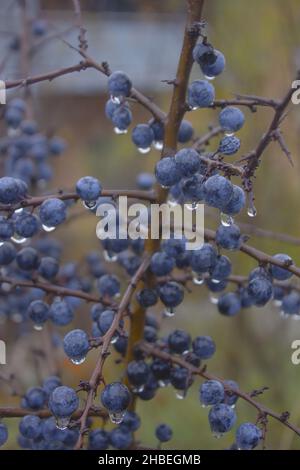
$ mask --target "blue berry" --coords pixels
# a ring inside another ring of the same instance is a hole
[[[236,153],[239,150],[241,143],[239,138],[235,136],[224,136],[220,142],[218,148],[218,152],[224,155],[232,155]]]
[[[158,182],[164,187],[169,187],[174,185],[180,181],[181,175],[179,170],[173,157],[165,157],[158,161],[155,168],[155,175]]]
[[[185,253],[185,239],[183,238],[168,238],[170,239],[163,240],[161,243],[161,247],[164,252],[170,257],[172,257],[176,259],[180,256]]]
[[[108,331],[112,324],[116,313],[112,310],[104,310],[99,316],[97,323],[101,335],[103,335]]]
[[[30,415],[25,415],[21,420],[19,424],[19,430],[22,436],[29,439],[36,439],[41,433],[41,420],[38,416]]]
[[[58,262],[55,258],[48,256],[42,258],[38,269],[39,274],[43,277],[48,280],[52,280],[57,275],[59,268],[59,264]]]
[[[191,339],[190,335],[185,331],[183,330],[174,330],[168,337],[168,345],[170,349],[170,351],[175,353],[180,354],[189,350]]]
[[[74,314],[73,310],[72,309],[65,300],[54,300],[54,301],[50,307],[49,312],[49,316],[53,323],[58,326],[64,326],[68,324],[73,320]]]
[[[196,80],[191,83],[188,88],[187,93],[187,99],[188,105],[192,108],[205,108],[210,106],[213,102],[215,98],[215,90],[212,84],[205,80]]]
[[[104,296],[114,297],[115,295],[119,294],[120,290],[120,282],[118,278],[114,275],[106,274],[99,278],[97,282],[97,287],[101,295]]]
[[[8,431],[6,425],[5,425],[2,423],[0,423],[0,446],[3,446],[7,440],[8,438]]]
[[[217,258],[216,264],[211,272],[211,279],[220,281],[225,279],[230,275],[232,270],[232,266],[231,262],[228,257],[222,255]]]
[[[104,450],[108,449],[110,442],[109,437],[109,433],[106,431],[102,429],[95,429],[90,431],[89,436],[89,447],[88,445],[89,450]]]
[[[142,307],[147,308],[156,304],[158,300],[158,296],[156,291],[153,289],[145,288],[138,292],[137,296],[136,296],[138,301]]]
[[[152,272],[157,276],[163,276],[167,275],[171,272],[175,265],[175,262],[173,258],[169,257],[166,253],[162,252],[156,252],[158,253],[154,253],[151,259],[150,267]]]
[[[72,415],[77,409],[79,405],[79,401],[78,397],[76,393],[72,388],[65,386],[60,386],[53,390],[50,396],[49,403],[49,407],[52,413],[57,417],[68,417]]]
[[[156,119],[151,119],[148,124],[149,124],[153,132],[154,136],[154,140],[157,142],[162,142],[164,138],[164,127],[163,123],[155,120]]]
[[[184,293],[182,286],[175,282],[171,281],[165,283],[159,287],[159,296],[164,305],[170,308],[174,308],[178,305],[183,301]]]
[[[131,396],[129,391],[126,386],[119,382],[113,382],[113,383],[106,385],[101,394],[101,400],[104,407],[111,413],[120,413],[125,411],[129,405],[131,400]]]
[[[149,372],[149,367],[144,361],[140,360],[138,361],[132,361],[128,364],[127,369],[127,375],[130,382],[133,386],[138,387],[144,385],[147,381],[148,376]]]
[[[38,268],[40,263],[40,259],[38,253],[34,248],[30,247],[26,247],[22,249],[17,253],[16,261],[20,269],[27,271],[33,270]]]
[[[220,75],[223,71],[225,67],[225,57],[219,50],[215,49],[213,51],[213,55],[211,54],[207,55],[207,54],[201,56],[199,63],[200,67],[202,71],[205,76],[211,78]]]
[[[192,139],[194,132],[194,130],[191,123],[189,121],[183,120],[180,125],[177,138],[178,142],[183,144],[188,142]]]
[[[141,421],[138,415],[133,411],[126,411],[123,420],[121,424],[121,427],[124,428],[126,427],[130,432],[135,432],[140,427]]]
[[[120,108],[120,104],[115,102],[111,99],[110,99],[106,102],[105,107],[105,114],[108,119],[112,120],[113,115],[116,110]],[[124,105],[122,106],[126,107],[128,106]]]
[[[21,201],[25,196],[27,192],[27,184],[18,179],[6,176],[1,178],[0,179],[0,203],[5,204],[15,204]]]
[[[162,424],[158,425],[155,431],[155,434],[157,438],[160,442],[166,442],[172,439],[173,432],[171,428],[171,427],[166,424]]]
[[[243,127],[245,120],[244,114],[243,113],[239,108],[231,106],[227,106],[220,112],[219,117],[219,121],[220,125],[225,131],[234,132],[238,131],[239,130]]]
[[[55,227],[65,221],[66,217],[66,206],[65,202],[57,198],[49,198],[42,203],[39,210],[39,216],[42,223],[44,225],[47,227]]]
[[[32,31],[33,35],[40,37],[40,36],[44,36],[47,32],[47,24],[46,20],[39,18],[40,19],[35,19],[32,23]]]
[[[39,221],[37,217],[33,214],[28,213],[24,211],[16,217],[15,222],[15,231],[20,237],[29,238],[33,236],[38,232],[39,228]]]
[[[86,176],[78,180],[76,184],[76,191],[80,198],[84,201],[89,201],[87,202],[96,201],[101,194],[102,188],[101,184],[100,183],[96,178],[90,176]]]
[[[15,258],[17,253],[15,248],[13,244],[9,242],[3,242],[2,246],[1,244],[0,247],[0,265],[7,265],[11,263]]]
[[[236,414],[234,410],[230,406],[226,404],[221,403],[215,405],[210,409],[208,418],[212,432],[217,434],[221,434],[227,432],[232,429],[236,421]]]
[[[132,140],[135,145],[139,148],[144,149],[146,149],[150,147],[154,139],[154,134],[152,128],[147,124],[139,124],[133,129],[132,134]]]
[[[247,450],[251,450],[255,448],[259,443],[262,438],[262,433],[260,429],[255,425],[251,423],[242,423],[238,428],[236,432],[236,444],[239,449]]]
[[[206,406],[209,405],[215,405],[221,403],[224,399],[225,394],[224,387],[221,382],[220,382],[216,380],[209,380],[200,385],[200,400],[202,404]]]
[[[223,294],[218,300],[218,309],[220,313],[226,316],[235,316],[241,309],[241,301],[239,295],[236,294],[232,292],[230,292]]]
[[[248,287],[248,291],[249,295],[253,298],[256,306],[263,306],[272,298],[273,292],[273,287],[271,282],[267,278],[263,277],[255,277],[249,282]]]
[[[234,224],[233,224],[229,226],[225,226],[221,225],[218,228],[216,232],[216,243],[221,247],[228,250],[238,250],[240,247],[242,243],[242,239],[240,230],[238,226]]]
[[[110,433],[109,437],[111,445],[115,448],[120,450],[124,449],[128,449],[132,443],[133,439],[131,432],[126,428],[122,427],[118,427],[118,428],[113,429]]]
[[[233,185],[229,180],[222,176],[217,174],[208,178],[204,185],[205,191],[205,202],[209,205],[217,208],[222,210],[226,207],[233,195]]]
[[[127,97],[129,96],[131,91],[132,85],[131,81],[127,75],[123,72],[119,71],[115,71],[109,76],[108,81],[108,90],[111,96],[120,98]]]
[[[292,275],[292,273],[285,269],[281,267],[275,265],[271,265],[270,268],[270,272],[273,278],[283,281],[289,279]],[[288,266],[292,265],[293,263],[291,257],[285,254],[279,254],[274,255],[275,259],[286,264]]]
[[[300,295],[296,292],[291,292],[283,297],[282,302],[281,308],[283,313],[293,315],[299,315],[300,313]]]
[[[216,350],[216,346],[215,343],[210,336],[199,336],[194,339],[192,344],[192,348],[194,353],[198,358],[203,359],[210,359],[214,354]]]
[[[43,388],[47,394],[48,395],[50,395],[53,390],[58,387],[62,385],[61,382],[60,378],[56,376],[48,376],[43,382]]]
[[[200,164],[199,155],[196,150],[192,149],[182,149],[176,153],[175,157],[175,161],[180,173],[182,177],[189,177],[196,173],[200,169]]]
[[[154,376],[157,380],[168,380],[170,375],[171,367],[170,363],[158,358],[155,358],[152,363],[151,366],[151,370]]]
[[[245,206],[246,200],[245,191],[244,193],[243,189],[236,185],[233,185],[233,194],[230,200],[227,205],[223,208],[223,212],[229,215],[235,215],[239,213],[243,208]]]
[[[113,112],[111,120],[117,129],[117,130],[122,131],[126,131],[127,129],[130,125],[132,121],[132,113],[128,106],[122,105],[117,107],[117,109]]]
[[[204,243],[200,249],[193,251],[191,259],[191,265],[193,270],[197,273],[205,273],[213,270],[216,264],[217,260],[217,253],[215,249],[212,245],[208,243]]]
[[[239,397],[239,396],[232,391],[226,390],[226,387],[225,389],[225,394],[224,403],[232,407],[233,406],[234,406],[237,401]],[[235,381],[231,380],[225,380],[224,382],[225,386],[227,386],[234,390],[239,390],[239,386],[238,385]]]
[[[9,105],[5,111],[4,118],[7,125],[7,126],[11,127],[15,129],[19,127],[22,121],[23,117],[23,112],[16,108],[10,106]]]
[[[90,314],[93,321],[98,321],[99,318],[102,313],[105,309],[103,305],[99,303],[94,305],[93,305],[90,311]]]
[[[82,329],[76,329],[71,331],[64,337],[63,344],[64,350],[67,356],[73,361],[78,363],[85,359],[86,355],[88,352],[90,347],[89,344],[89,340],[87,334]]]
[[[49,316],[49,305],[44,302],[40,300],[34,300],[36,301],[31,302],[28,308],[28,313],[29,317],[33,322],[34,324],[39,326],[40,325],[44,324],[47,320]]]
[[[140,173],[137,177],[137,185],[140,189],[145,190],[150,190],[153,186],[155,183],[155,178],[153,174],[151,173]],[[0,225],[0,229],[1,231],[1,227]]]
[[[174,367],[171,369],[170,376],[170,381],[173,387],[178,390],[185,390],[192,384],[192,380],[190,372],[185,368],[183,367]]]
[[[3,216],[0,216],[0,240],[5,240],[9,239],[13,236],[14,232],[14,223],[12,219],[7,218]]]
[[[199,202],[200,201],[204,199],[205,195],[203,176],[200,174],[196,174],[191,177],[187,179],[185,179],[182,183],[181,190],[185,201]]]
[[[54,156],[60,155],[62,154],[66,147],[66,144],[64,140],[58,137],[53,137],[49,142],[49,149],[52,155],[56,155]]]
[[[44,406],[46,402],[47,396],[45,391],[40,387],[32,387],[26,392],[25,397],[26,407],[27,407],[34,410],[42,409]]]

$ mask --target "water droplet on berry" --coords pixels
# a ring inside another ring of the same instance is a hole
[[[208,405],[202,403],[201,406],[203,408],[208,408]]]
[[[145,386],[144,385],[140,385],[142,386],[134,387],[132,389],[133,393],[142,393],[144,390]]]
[[[193,273],[193,283],[196,285],[202,285],[204,282],[204,278],[202,274],[197,273]]]
[[[121,102],[121,98],[119,96],[111,95],[110,97],[111,101],[115,104],[120,104]]]
[[[204,77],[208,80],[214,80],[215,78],[215,76],[211,76],[205,75]]]
[[[11,241],[12,241],[17,244],[22,244],[26,242],[27,238],[19,236],[20,235],[15,234],[11,237]]]
[[[107,251],[108,250],[104,250],[103,254],[105,261],[109,262],[113,263],[111,262],[116,262],[117,260],[117,255]]]
[[[127,134],[128,130],[126,129],[121,129],[117,127],[114,127],[114,132],[118,135]]]
[[[39,324],[36,324],[32,327],[35,329],[33,330],[40,331],[43,329],[43,326]]]
[[[23,208],[22,207],[17,209],[13,212],[16,214],[19,214],[23,212]]]
[[[164,388],[168,386],[169,384],[169,382],[165,380],[159,380],[158,383],[159,387]]]
[[[190,111],[194,111],[200,108],[199,107],[199,106],[195,106],[190,108],[192,110]]]
[[[97,205],[97,201],[83,201],[83,205],[86,209],[91,210],[95,209]]]
[[[152,147],[142,148],[139,147],[138,150],[141,154],[146,154],[150,152],[151,148]]]
[[[274,300],[273,302],[274,306],[279,307],[282,305],[282,301],[280,300]]]
[[[167,202],[170,207],[174,207],[178,205],[178,203],[175,199],[170,197]]]
[[[218,279],[213,279],[215,278],[211,279],[211,282],[215,284],[219,284],[221,281]]]
[[[70,417],[55,417],[56,419],[56,427],[61,430],[63,430],[67,429],[70,422]]]
[[[45,232],[50,232],[54,231],[56,227],[51,227],[43,224],[42,227]]]
[[[235,409],[236,405],[234,404],[232,404],[231,407],[233,409]]]
[[[214,431],[213,436],[214,438],[219,439],[223,436],[223,433],[215,432]]]
[[[280,314],[280,316],[284,319],[290,318],[290,314],[288,314],[283,311],[281,311]]]
[[[123,419],[124,419],[125,411],[117,413],[109,413],[109,415],[110,419],[113,424],[118,424],[122,423]]]
[[[0,247],[1,246],[5,243],[1,241],[0,243]]]
[[[218,303],[218,298],[212,295],[210,295],[210,300],[213,305],[217,305]]]
[[[84,357],[74,359],[73,357],[71,360],[71,362],[76,365],[79,365],[85,362],[86,358],[86,356],[82,356]]]
[[[198,203],[194,201],[195,202],[190,203],[186,203],[185,205],[188,210],[193,211],[197,209],[198,207]]]
[[[234,132],[227,132],[229,131],[225,132],[225,136],[229,137],[234,136]]]
[[[175,314],[175,309],[172,307],[166,307],[164,311],[164,313],[163,311],[165,317],[173,317]]]
[[[248,208],[247,212],[248,216],[254,218],[252,217],[256,217],[257,213],[257,211],[255,207],[253,206],[252,206]]]
[[[228,227],[232,225],[233,225],[234,221],[233,217],[232,217],[229,215],[221,212],[220,217],[221,223],[224,227]]]
[[[176,398],[180,400],[182,400],[186,398],[186,391],[184,390],[177,390],[175,393]]]
[[[162,185],[160,186],[164,189],[168,189],[171,187],[166,185]]]
[[[153,146],[156,150],[162,150],[163,146],[163,142],[161,141],[154,141]]]

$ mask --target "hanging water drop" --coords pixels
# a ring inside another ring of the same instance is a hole
[[[56,227],[51,227],[43,224],[42,227],[45,232],[50,232],[54,231]]]
[[[121,102],[121,98],[119,96],[111,95],[110,97],[111,101],[115,104],[120,104]]]
[[[164,316],[167,317],[174,317],[175,313],[175,309],[172,307],[166,307],[164,311]]]
[[[63,430],[67,429],[70,422],[70,417],[57,417],[56,415],[56,427],[61,430]]]
[[[4,243],[2,240],[0,243],[0,245],[1,247]]]
[[[22,244],[26,242],[27,238],[19,236],[20,235],[15,234],[11,237],[11,241],[12,241],[17,244]]]
[[[171,187],[166,185],[161,185],[161,188],[164,189],[168,189]]]
[[[197,209],[198,207],[198,203],[195,201],[191,203],[186,203],[185,205],[188,210],[193,211]]]
[[[274,300],[273,303],[275,307],[280,307],[282,305],[282,301],[280,300]]]
[[[206,408],[208,408],[208,405],[202,404],[201,403],[201,407],[205,409]]]
[[[160,380],[159,379],[158,384],[160,388],[164,388],[168,386],[169,384],[170,383],[166,380]]]
[[[125,411],[121,412],[115,413],[109,413],[109,415],[110,419],[113,424],[118,424],[122,423],[123,419],[124,419]]]
[[[227,132],[229,131],[225,132],[225,136],[229,137],[234,136],[235,133],[233,132]]]
[[[43,330],[43,326],[39,324],[36,324],[33,326],[34,330],[39,331]]]
[[[84,356],[80,358],[72,358],[71,361],[73,364],[78,365],[79,365],[85,362],[86,358],[86,356]]]
[[[190,111],[194,111],[200,108],[199,107],[199,106],[195,106],[190,108],[192,110]]]
[[[103,254],[105,261],[112,263],[112,262],[116,262],[117,260],[117,255],[107,251],[108,250],[104,250]]]
[[[139,147],[138,150],[141,154],[146,154],[150,152],[151,148],[152,147],[142,148]]]
[[[219,439],[223,436],[223,433],[215,432],[214,431],[213,436],[214,438]]]
[[[174,207],[178,205],[178,203],[175,199],[170,197],[167,201],[167,202],[170,207]]]
[[[154,141],[153,146],[156,150],[162,150],[163,146],[163,142],[161,141]]]
[[[215,284],[219,284],[221,281],[219,279],[215,279],[213,278],[212,277],[211,282]]]
[[[112,345],[116,343],[118,339],[118,335],[114,335],[111,340],[110,344],[112,344]]]
[[[132,388],[133,393],[142,393],[144,390],[145,386],[144,385],[140,385],[142,386]]]
[[[202,274],[197,273],[193,273],[193,283],[196,285],[202,285],[204,282],[204,278]]]
[[[176,398],[180,400],[182,400],[186,398],[186,391],[184,390],[177,390],[175,393]]]
[[[218,298],[212,295],[210,295],[210,300],[213,305],[217,305],[218,303]]]
[[[232,217],[229,215],[221,212],[220,217],[221,223],[224,227],[228,227],[232,225],[233,225],[234,221],[233,217]]]
[[[86,209],[91,210],[95,209],[97,206],[97,201],[83,201],[83,205]]]
[[[114,130],[115,134],[120,135],[127,134],[128,130],[126,129],[121,129],[117,127],[114,127]]]
[[[19,214],[23,212],[23,208],[21,207],[17,209],[13,212],[16,214]]]
[[[252,217],[256,217],[257,213],[257,211],[255,207],[254,206],[250,206],[247,211],[248,216],[254,218]]]
[[[214,80],[215,78],[215,76],[211,76],[205,75],[204,77],[208,80]]]

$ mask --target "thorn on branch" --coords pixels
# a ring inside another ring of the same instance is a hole
[[[280,417],[280,419],[283,423],[287,421],[288,421],[288,420],[290,417],[290,412],[286,411],[282,413]]]
[[[103,61],[101,64],[102,68],[103,67],[104,72],[108,77],[111,73],[111,71],[109,65],[107,61]]]
[[[257,389],[253,390],[250,394],[250,397],[253,398],[258,396],[262,394],[266,391],[269,390],[269,387],[264,386],[264,387],[259,388],[261,389]]]

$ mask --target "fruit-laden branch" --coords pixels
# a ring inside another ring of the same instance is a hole
[[[207,372],[206,367],[200,368],[195,367],[178,356],[174,356],[150,344],[151,343],[142,342],[139,346],[141,350],[145,352],[148,356],[157,357],[170,363],[178,365],[187,369],[190,371],[191,375],[198,375],[208,380],[216,380],[222,383],[226,391],[233,393],[254,407],[258,412],[259,416],[270,416],[287,427],[299,436],[300,436],[300,428],[288,421],[289,413],[287,412],[281,413],[277,413],[258,402],[251,397],[251,395],[238,389],[231,388],[227,382],[211,373]]]
[[[32,415],[37,416],[42,419],[44,419],[54,416],[49,409],[45,409],[34,411],[36,410],[21,408],[6,407],[4,408],[0,408],[0,418],[21,418],[28,415]],[[89,416],[94,417],[99,417],[103,419],[108,419],[108,414],[105,409],[93,407],[89,411]],[[83,412],[83,409],[78,409],[72,416],[72,420],[79,419]]]
[[[148,267],[150,262],[150,256],[146,254],[139,268],[131,280],[123,296],[113,321],[109,329],[102,338],[102,344],[98,359],[88,384],[88,392],[85,407],[78,421],[80,428],[80,433],[75,449],[81,449],[83,442],[84,433],[85,433],[87,425],[87,419],[89,415],[89,412],[93,405],[93,401],[96,395],[98,386],[102,380],[103,382],[102,372],[105,361],[108,356],[110,343],[115,333],[119,326],[119,323],[124,313],[128,307],[140,281]]]

